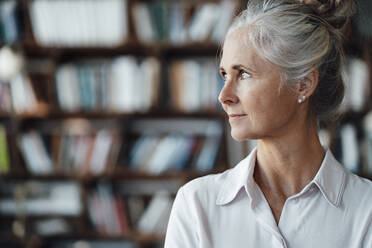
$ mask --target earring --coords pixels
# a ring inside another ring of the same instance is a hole
[[[298,99],[298,103],[302,103],[304,100],[305,102],[306,96],[302,96],[302,97]]]

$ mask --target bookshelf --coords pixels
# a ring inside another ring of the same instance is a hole
[[[237,143],[229,139],[229,128],[223,112],[217,102],[217,95],[222,83],[217,74],[217,59],[220,41],[232,15],[244,5],[244,1],[232,0],[175,1],[161,0],[114,0],[100,1],[90,0],[74,1],[70,0],[36,1],[16,0],[16,8],[5,1],[14,12],[6,17],[15,19],[19,33],[2,35],[1,46],[8,45],[24,60],[21,73],[9,79],[0,79],[0,154],[7,154],[7,158],[0,158],[0,221],[0,246],[13,247],[161,247],[164,239],[164,224],[173,198],[179,186],[196,177],[224,171],[249,153],[251,143]],[[342,159],[342,134],[339,130],[346,124],[351,124],[357,135],[351,137],[358,145],[358,163],[356,173],[372,178],[371,159],[367,155],[371,152],[372,136],[363,125],[372,108],[372,89],[368,90],[361,109],[353,110],[347,106],[339,126],[323,126],[331,148]],[[367,67],[367,73],[372,75],[370,42],[363,40],[350,28],[347,35],[358,39],[349,39],[346,45],[347,56],[361,59]],[[107,35],[111,39],[101,39],[108,30],[101,26],[110,8],[122,9],[105,25],[121,27],[117,36]],[[83,13],[86,20],[74,26],[85,6],[92,11]],[[58,199],[69,199],[71,205],[61,209]],[[37,206],[41,202],[50,207],[56,205],[39,213]],[[59,187],[70,188],[70,193],[63,196]],[[66,14],[66,27],[59,20],[62,13]],[[207,83],[208,92],[201,83],[197,76]],[[87,23],[94,23],[96,28],[87,28]],[[81,37],[74,38],[74,34],[82,32]],[[78,4],[72,12],[72,4]],[[5,23],[2,13],[0,22]],[[150,212],[151,208],[161,210]]]
[[[0,203],[2,226],[0,233],[2,246],[23,247],[162,247],[168,215],[175,194],[179,186],[194,178],[212,173],[218,173],[229,167],[226,142],[225,117],[217,103],[217,92],[222,83],[218,79],[215,60],[219,47],[216,39],[222,35],[212,29],[212,25],[227,25],[229,17],[225,15],[225,24],[210,15],[211,11],[229,7],[227,14],[233,14],[238,3],[234,1],[223,2],[215,1],[189,2],[117,0],[99,1],[30,1],[18,0],[15,19],[19,22],[19,36],[16,41],[5,41],[23,60],[23,69],[15,84],[14,79],[4,82],[4,92],[10,91],[8,105],[1,103],[1,122],[9,156],[6,169],[0,176],[3,184]],[[160,30],[167,22],[169,10],[175,10],[184,20],[175,20],[178,24],[193,30],[192,40],[174,36],[170,42],[171,30]],[[209,95],[203,95],[200,80],[189,89],[185,79],[179,78],[175,86],[170,78],[174,66],[178,72],[206,74],[203,79],[208,81]],[[151,40],[134,21],[144,13],[147,19],[156,31]],[[108,17],[106,28],[112,26],[111,35],[120,30],[120,36],[111,36],[112,40],[104,39],[106,30],[100,24]],[[73,24],[84,11],[84,6],[95,14],[85,13],[85,22]],[[202,30],[195,18],[202,18],[209,26],[208,30]],[[62,13],[70,15],[64,28],[59,20]],[[182,99],[172,96],[186,91],[195,92]],[[120,8],[122,12],[116,10],[115,18],[106,14],[109,9]],[[65,196],[58,194],[60,186],[66,188]],[[37,205],[44,202],[47,206],[42,212]],[[80,37],[74,38],[72,32],[83,32]],[[192,102],[198,102],[192,109],[185,109]],[[65,206],[57,199],[63,199],[71,204]],[[94,23],[96,28],[87,28],[87,23]],[[213,34],[214,40],[207,38]]]

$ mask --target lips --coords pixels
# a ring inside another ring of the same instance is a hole
[[[245,117],[247,115],[243,114],[230,114],[229,116],[229,120],[238,120]]]

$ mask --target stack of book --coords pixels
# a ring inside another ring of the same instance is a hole
[[[112,236],[127,236],[134,232],[157,234],[164,235],[165,233],[172,205],[172,199],[167,191],[161,190],[163,191],[152,192],[153,196],[148,204],[145,204],[145,197],[137,192],[136,195],[132,195],[122,196],[114,193],[110,185],[106,183],[99,183],[96,190],[92,190],[88,197],[88,211],[91,222],[94,227],[99,233]]]
[[[96,175],[101,174],[114,167],[116,163],[118,153],[120,148],[119,135],[117,130],[105,128],[98,130],[86,130],[77,132],[65,130],[60,133],[46,133],[34,130],[29,130],[21,135],[19,141],[19,146],[26,164],[28,170],[33,174],[40,174],[65,173],[69,174],[76,173],[84,175],[91,174]]]
[[[100,46],[109,47],[121,45],[128,38],[128,27],[127,0],[107,0],[103,1],[87,0],[80,0],[76,1],[62,0],[51,1],[47,0],[35,0],[31,1],[29,10],[31,19],[32,28],[35,39],[39,44],[44,46],[83,47],[91,46],[98,47]]]
[[[219,137],[199,137],[195,136],[174,134],[160,135],[152,135],[144,134],[136,140],[133,147],[130,152],[129,163],[132,169],[146,172],[152,174],[158,175],[167,171],[181,171],[186,168],[192,168],[204,172],[209,171],[213,168],[219,147]]]
[[[129,163],[132,169],[144,171],[153,174],[157,175],[167,171],[179,171],[187,168],[202,172],[210,171],[214,167],[221,141],[222,131],[222,127],[218,121],[193,119],[185,120],[174,120],[170,119],[156,120],[149,120],[137,120],[133,126],[133,132],[139,134],[139,138],[135,139],[129,153]]]
[[[83,209],[81,199],[81,187],[75,182],[63,181],[65,182],[50,182],[28,181],[21,182],[9,181],[0,181],[0,192],[2,196],[0,200],[0,213],[3,215],[24,215],[33,216],[31,215],[42,216],[56,215],[63,216],[76,216],[80,215]]]
[[[56,241],[52,243],[53,247],[60,248],[70,248],[74,247],[79,248],[77,247],[96,248],[139,248],[135,243],[128,241],[118,241],[98,240],[89,240],[91,241],[85,240],[80,240],[82,239],[76,240],[69,240],[63,239],[65,240]]]
[[[224,36],[232,19],[236,7],[234,1],[223,1],[219,3],[201,3],[194,6],[187,2],[181,1],[176,2],[162,1],[156,1],[148,3],[139,1],[133,6],[133,14],[136,33],[139,40],[145,43],[153,43],[159,41],[169,42],[177,45],[192,42],[203,42],[208,40],[215,43],[220,43]],[[195,9],[190,19],[187,12],[191,8]]]
[[[158,60],[152,57],[144,59],[139,62],[133,57],[129,56],[124,56],[113,59],[113,61],[93,61],[62,65],[57,69],[56,76],[56,85],[58,100],[61,109],[67,112],[88,111],[134,112],[143,112],[147,111],[152,107],[157,105],[159,88],[160,72],[160,65]]]
[[[218,95],[223,85],[223,81],[218,74],[216,63],[214,59],[206,59],[192,60],[182,60],[173,62],[170,66],[169,71],[170,92],[171,98],[171,103],[173,108],[179,111],[187,112],[191,112],[207,110],[215,110],[219,108]]]
[[[102,183],[97,185],[97,190],[91,192],[88,197],[88,211],[91,222],[96,230],[100,233],[105,234],[112,236],[129,235],[130,231],[130,224],[127,211],[126,206],[122,198],[114,194],[110,184]]]

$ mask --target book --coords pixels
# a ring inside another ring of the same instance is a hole
[[[169,2],[165,1],[163,2],[136,2],[133,7],[133,15],[136,34],[138,40],[146,44],[159,42],[170,43],[178,46],[186,43],[210,41],[217,44],[221,43],[232,19],[236,5],[230,1],[222,1],[219,3],[197,3]]]
[[[5,174],[9,172],[10,168],[10,162],[8,145],[6,128],[2,125],[0,125],[0,174]]]
[[[354,58],[349,58],[344,74],[345,82],[345,97],[342,104],[342,108],[344,111],[350,109],[357,112],[362,111],[364,107],[369,96],[370,89],[369,78],[369,70],[366,62],[360,59]]]
[[[191,23],[189,27],[189,31],[188,35],[190,40],[193,41],[206,41],[209,37],[217,20],[218,15],[215,14],[219,12],[219,8],[218,4],[214,3],[205,3],[205,4],[198,6],[198,8],[191,21]]]
[[[81,190],[80,186],[75,182],[42,182],[36,181],[12,182],[2,181],[0,183],[2,192],[4,190],[4,196],[0,200],[0,212],[4,215],[19,215],[21,214],[43,216],[55,215],[64,216],[78,216],[82,213]],[[19,198],[14,199],[14,190],[18,190]]]
[[[37,109],[38,105],[34,90],[31,84],[29,77],[24,74],[20,73],[21,74],[17,74],[14,78],[13,77],[10,83],[11,91],[12,103],[14,110],[16,113],[20,113],[35,112]]]
[[[145,43],[149,43],[155,40],[156,38],[155,28],[151,19],[151,16],[149,8],[147,3],[142,2],[138,2],[134,4],[133,9],[133,14],[135,29],[137,34],[137,38],[142,42]]]
[[[10,0],[7,0],[0,2],[0,27],[1,39],[4,43],[9,44],[17,42],[21,37],[21,33],[22,33],[21,27],[19,23],[18,10],[19,12],[18,7],[19,7],[16,1]]]
[[[355,173],[359,172],[359,167],[360,163],[359,158],[360,157],[359,152],[359,143],[358,141],[356,128],[351,124],[346,124],[341,127],[340,131],[341,145],[342,152],[341,157],[342,164],[350,171]]]
[[[216,66],[214,61],[210,59],[188,59],[186,60],[179,60],[171,63],[168,75],[169,77],[170,99],[171,106],[174,110],[185,112],[211,111],[219,111],[218,95],[221,89],[221,84],[218,78],[217,66]]]
[[[114,193],[112,188],[110,184],[106,183],[99,183],[94,191],[93,189],[88,196],[88,211],[89,217],[95,229],[101,233],[106,234],[111,236],[126,235],[130,233],[131,229],[128,215],[126,207],[124,202],[122,198]]]
[[[137,225],[137,229],[142,233],[154,233],[165,234],[172,205],[172,201],[167,191],[159,191],[153,196],[149,204],[139,220]]]
[[[87,112],[98,112],[102,111],[117,112],[145,112],[158,105],[160,81],[160,64],[158,60],[152,57],[145,58],[140,61],[131,56],[121,56],[112,60],[102,59],[98,59],[91,61],[80,61],[73,63],[68,63],[58,66],[57,71],[55,76],[58,102],[61,110],[68,112],[76,112],[80,111]]]
[[[365,139],[365,148],[364,152],[365,160],[365,167],[363,171],[366,175],[372,175],[372,113],[371,111],[364,117],[363,122],[363,131]]]
[[[40,134],[34,130],[30,131],[22,134],[19,139],[19,145],[27,166],[27,169],[32,173],[37,175],[40,174],[51,174],[54,170],[54,165],[47,151]]]
[[[30,3],[29,12],[33,34],[37,43],[43,46],[70,47],[112,47],[121,45],[126,41],[129,35],[127,1],[123,0],[111,0],[99,1],[91,0],[69,1],[59,0],[55,1],[41,0],[35,0]]]

